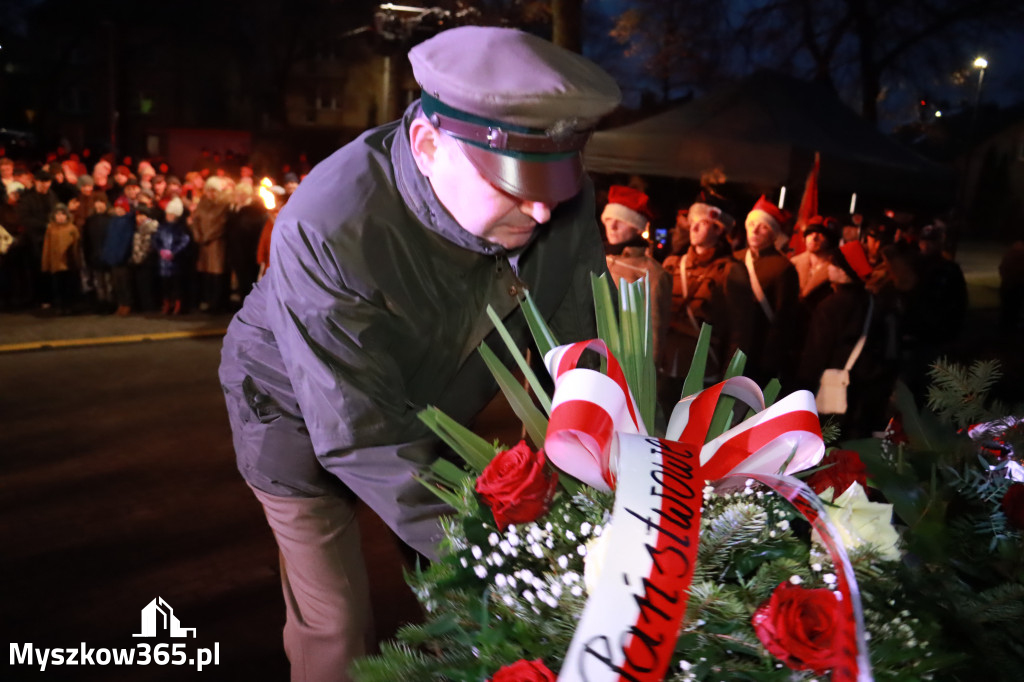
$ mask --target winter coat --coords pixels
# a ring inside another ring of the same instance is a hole
[[[131,255],[136,224],[135,213],[132,211],[122,216],[112,215],[109,222],[102,249],[101,259],[104,264],[111,267],[126,265],[129,261]]]
[[[158,255],[158,269],[160,277],[172,277],[180,268],[178,257],[190,243],[190,236],[182,221],[160,223],[152,239],[152,246]],[[171,259],[162,258],[162,251],[170,251]]]
[[[152,238],[158,227],[158,221],[151,219],[146,219],[142,224],[137,223],[132,244],[131,263],[137,265],[143,264],[153,252],[151,243]]]
[[[771,322],[756,298],[752,288],[748,288],[749,301],[753,308],[749,347],[743,350],[749,355],[746,374],[762,384],[773,378],[780,378],[785,386],[795,368],[800,340],[801,325],[799,303],[799,279],[796,270],[786,257],[772,246],[758,253],[754,252],[753,267],[768,304],[774,313]],[[743,249],[734,253],[734,257],[746,269],[745,260],[748,249]]]
[[[41,265],[42,272],[53,273],[79,269],[78,250],[80,233],[71,221],[63,224],[50,223],[46,230],[43,245]]]
[[[433,404],[464,425],[484,408],[498,390],[477,349],[484,339],[506,365],[512,362],[485,311],[490,304],[519,344],[526,344],[529,332],[517,305],[526,287],[561,343],[589,338],[596,332],[590,275],[607,272],[595,218],[593,185],[588,181],[577,197],[557,205],[548,224],[538,227],[530,244],[512,253],[461,228],[442,206],[414,162],[408,139],[409,126],[419,109],[418,101],[409,107],[403,120],[370,130],[320,163],[306,178],[278,216],[272,247],[273,266],[247,297],[224,338],[220,375],[234,434],[239,470],[251,486],[278,496],[357,495],[411,546],[433,557],[441,535],[437,517],[449,510],[415,479],[440,454],[437,440],[416,415]]]
[[[204,196],[199,202],[192,217],[192,234],[195,242],[198,246],[198,255],[196,265],[196,271],[211,274],[224,274],[226,270],[226,223],[229,208],[228,204]]]
[[[24,228],[29,239],[37,244],[42,242],[52,213],[58,202],[57,196],[51,190],[45,194],[39,193],[32,188],[21,195],[16,204],[20,222]]]
[[[83,229],[83,242],[85,259],[90,268],[99,268],[108,267],[103,259],[103,251],[110,222],[112,215],[105,213],[101,213],[88,216]]]
[[[670,276],[658,261],[648,255],[646,247],[640,246],[625,246],[619,254],[606,253],[606,263],[613,282],[617,287],[621,279],[633,282],[646,275],[650,284],[650,304],[652,328],[654,332],[653,349],[656,359],[660,355],[671,312],[672,281]]]
[[[227,220],[227,263],[231,270],[238,272],[248,268],[255,269],[258,262],[258,250],[261,232],[268,218],[268,212],[261,204],[253,202],[240,207],[231,213]]]
[[[844,367],[864,329],[871,295],[861,284],[839,284],[815,309],[811,318],[796,374],[796,387],[817,392],[821,376],[825,369],[839,369]],[[897,374],[896,359],[890,345],[892,322],[889,308],[876,297],[865,345],[850,371],[850,384],[847,388],[848,411],[839,420],[845,437],[865,436],[884,427],[884,414]]]
[[[753,312],[749,298],[750,287],[746,269],[732,257],[724,241],[713,253],[700,256],[692,245],[683,256],[671,256],[665,259],[664,265],[672,280],[672,309],[666,344],[666,351],[662,358],[661,371],[668,376],[684,378],[689,370],[701,326],[706,323],[712,326],[712,334],[705,376],[709,379],[720,379],[727,364],[738,349],[746,352],[750,344],[751,319]],[[686,279],[685,296],[682,277],[685,269]]]

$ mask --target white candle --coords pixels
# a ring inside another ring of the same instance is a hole
[[[780,209],[784,207],[785,198],[786,194],[786,187],[782,186],[780,193],[779,204]]]
[[[856,203],[857,195],[854,191],[851,196],[851,201],[849,211],[850,215],[854,214]]]

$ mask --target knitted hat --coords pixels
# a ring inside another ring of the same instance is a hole
[[[844,243],[833,258],[833,263],[861,281],[866,281],[873,269],[868,261],[866,252],[862,243],[858,241]]]
[[[167,204],[164,210],[167,215],[170,216],[180,217],[183,213],[184,209],[183,203],[179,197],[173,197]]]
[[[607,217],[621,220],[633,226],[639,231],[643,231],[649,221],[648,197],[645,193],[630,187],[618,185],[614,185],[609,188],[608,202],[601,216],[602,221]]]
[[[783,210],[768,200],[762,195],[757,201],[747,217],[748,224],[752,217],[769,225],[775,233],[781,232],[783,225],[788,221],[791,216],[789,212]]]
[[[82,175],[78,177],[77,184],[78,187],[81,188],[85,186],[94,186],[95,183],[92,177],[88,175]]]
[[[131,204],[128,198],[124,196],[120,196],[115,200],[114,205],[115,208],[121,208],[127,212],[131,210]]]

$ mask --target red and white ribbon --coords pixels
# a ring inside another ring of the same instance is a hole
[[[688,597],[699,541],[702,493],[705,482],[745,475],[756,479],[785,496],[821,531],[839,574],[848,636],[840,643],[845,661],[833,671],[833,680],[870,681],[856,582],[837,534],[809,500],[817,498],[798,480],[786,475],[814,466],[825,454],[813,394],[798,391],[766,409],[761,391],[751,379],[735,377],[680,401],[673,412],[665,439],[647,436],[636,405],[618,363],[602,341],[594,340],[552,349],[545,359],[556,385],[544,448],[554,465],[598,489],[617,491],[612,520],[605,531],[612,548],[596,588],[589,598],[559,676],[559,681],[616,682],[654,682],[662,679],[671,660]],[[758,413],[704,445],[719,397],[730,396],[753,408]],[[608,375],[577,367],[583,351],[590,349],[607,357]]]
[[[620,366],[603,341],[595,339],[554,348],[544,357],[547,367],[555,382],[555,390],[544,449],[548,457],[562,470],[594,488],[609,492],[615,487],[617,433],[646,434],[638,409]],[[576,368],[585,350],[592,350],[607,358],[607,375],[592,370]]]

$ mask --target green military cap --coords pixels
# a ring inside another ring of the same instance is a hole
[[[622,96],[613,78],[590,60],[540,38],[515,29],[467,26],[447,30],[411,49],[409,56],[415,78],[422,88],[421,106],[433,124],[455,138],[480,174],[498,188],[521,199],[557,203],[569,199],[581,189],[583,174],[581,152],[598,120],[617,106]]]

